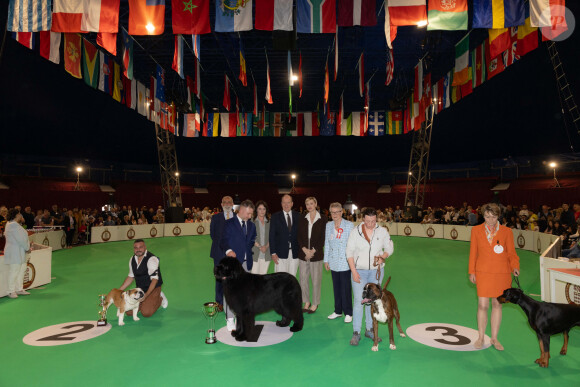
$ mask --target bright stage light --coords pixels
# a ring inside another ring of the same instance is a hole
[[[549,165],[551,168],[556,168],[557,166],[558,165],[554,162],[550,162]]]
[[[77,168],[76,166],[76,171],[77,173],[81,173],[83,170],[83,168],[79,166]]]
[[[146,26],[146,28],[149,33],[153,33],[155,29],[155,27],[152,23],[148,23]]]
[[[180,176],[180,173],[179,172],[175,172],[175,176],[178,177]]]
[[[423,27],[427,25],[428,24],[427,20],[423,20],[418,23],[417,24],[418,27]]]
[[[297,81],[298,80],[298,76],[294,75],[292,75],[291,80],[293,81]]]
[[[292,174],[291,177],[294,181],[296,179],[296,175],[294,174]]]

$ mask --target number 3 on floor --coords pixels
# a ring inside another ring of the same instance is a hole
[[[111,328],[110,324],[98,328],[95,321],[79,321],[77,322],[69,322],[41,328],[28,334],[23,338],[23,342],[28,345],[35,346],[54,346],[75,343],[91,339],[107,333]]]
[[[452,324],[444,323],[424,323],[411,326],[406,331],[408,336],[419,343],[432,347],[448,350],[461,351],[475,351],[473,344],[478,339],[478,332],[474,329]],[[486,335],[485,339],[483,349],[490,346],[489,342],[490,338]]]

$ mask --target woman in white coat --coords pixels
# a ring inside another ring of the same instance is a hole
[[[21,225],[23,218],[19,211],[15,209],[9,209],[7,217],[8,222],[5,227],[6,244],[4,250],[4,263],[9,265],[8,290],[8,297],[12,298],[16,298],[20,295],[28,295],[31,294],[23,289],[23,281],[24,275],[27,265],[27,259],[26,254],[30,252],[30,244],[27,231]]]

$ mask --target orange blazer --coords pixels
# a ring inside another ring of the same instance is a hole
[[[514,243],[513,234],[510,228],[500,225],[498,232],[494,238],[492,244],[488,242],[485,231],[485,223],[480,225],[472,227],[471,234],[469,265],[469,274],[475,274],[476,272],[495,273],[511,273],[516,267],[519,271],[519,258],[516,253]],[[499,243],[503,248],[503,252],[499,254],[495,253],[493,249]]]

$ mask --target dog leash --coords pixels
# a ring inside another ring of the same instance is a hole
[[[522,287],[521,289],[520,283],[518,277],[514,276],[512,278],[512,284],[515,281],[516,284],[519,289],[523,291]]]

